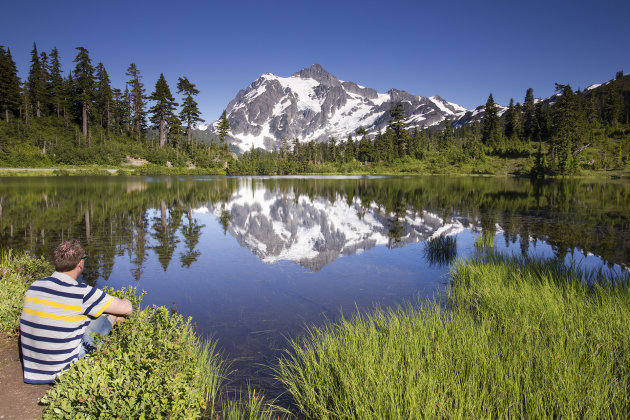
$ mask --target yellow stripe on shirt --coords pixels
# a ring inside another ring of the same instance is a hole
[[[110,298],[103,306],[95,315],[94,317],[96,318],[100,316],[104,311],[106,308],[110,306],[114,299],[113,295],[112,297],[111,295]]]
[[[23,312],[33,315],[45,318],[60,320],[65,321],[82,321],[88,317],[84,315],[76,316],[67,316],[52,314],[31,309],[27,308],[23,308]]]
[[[24,299],[25,302],[31,302],[40,304],[52,307],[61,309],[65,309],[81,313],[83,309],[81,306],[77,306],[64,304],[48,300],[27,296],[25,296]]]

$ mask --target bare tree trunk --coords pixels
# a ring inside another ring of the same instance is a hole
[[[160,140],[159,138],[160,143],[160,147],[162,147],[165,145],[166,141],[165,126],[165,122],[163,118],[160,121]]]
[[[37,103],[37,107],[36,114],[37,118],[40,118],[41,117],[40,102],[38,99]]]
[[[187,130],[187,140],[189,147],[191,143],[191,127],[192,126],[188,125]]]
[[[83,102],[82,107],[82,130],[84,138],[86,135],[87,137],[87,108],[85,102]]]
[[[5,121],[8,125],[9,121],[9,115],[8,108],[5,108]]]

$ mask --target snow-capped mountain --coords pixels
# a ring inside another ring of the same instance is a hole
[[[228,232],[243,246],[247,248],[265,263],[273,263],[280,260],[289,260],[315,271],[339,257],[359,253],[379,245],[397,247],[442,235],[455,235],[470,224],[466,218],[454,218],[447,223],[437,215],[427,212],[418,214],[408,211],[400,217],[382,212],[375,203],[364,204],[356,197],[351,204],[341,197],[333,202],[321,197],[312,199],[305,195],[296,196],[293,191],[271,191],[264,188],[257,188],[249,182],[244,182],[227,202],[200,208],[196,212],[211,212],[218,218],[229,216]]]
[[[453,121],[465,115],[468,111],[459,105],[448,102],[436,95],[431,97],[416,96],[400,90],[392,89],[386,93],[379,93],[375,90],[347,81],[342,81],[315,64],[288,77],[265,73],[244,90],[239,91],[235,98],[227,105],[226,113],[231,129],[228,142],[243,151],[255,148],[273,149],[283,138],[290,141],[296,138],[303,142],[329,140],[331,136],[343,141],[361,126],[372,134],[385,129],[390,120],[389,110],[400,102],[407,116],[407,123],[410,129],[433,126],[441,123],[446,117]],[[216,131],[217,121],[208,130]]]

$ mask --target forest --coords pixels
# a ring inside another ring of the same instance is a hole
[[[192,135],[193,128],[203,121],[195,98],[200,92],[187,77],[179,77],[175,88],[182,99],[177,102],[163,74],[158,79],[152,92],[147,93],[140,70],[135,63],[130,63],[126,73],[128,80],[123,88],[111,86],[110,78],[104,64],[99,61],[95,67],[85,47],[76,47],[75,68],[64,76],[57,47],[48,53],[39,52],[35,43],[32,50],[29,74],[25,80],[20,80],[10,49],[0,46],[0,165],[19,167],[44,167],[53,165],[84,165],[89,164],[118,166],[128,156],[159,165],[170,165],[182,167],[222,168],[228,156],[225,129],[220,130],[218,143],[209,144],[196,141]]]
[[[445,120],[438,126],[409,130],[405,123],[406,117],[402,106],[398,104],[389,111],[390,122],[385,131],[369,136],[363,127],[343,139],[303,142],[296,139],[282,139],[274,151],[258,149],[247,151],[235,159],[228,146],[230,128],[224,111],[219,121],[216,139],[198,141],[193,128],[203,121],[195,98],[199,93],[194,84],[185,77],[178,77],[176,92],[181,97],[177,102],[163,74],[158,79],[152,92],[147,93],[138,66],[130,62],[124,89],[112,86],[104,64],[99,62],[94,66],[86,48],[76,47],[75,68],[63,76],[58,49],[40,53],[34,43],[28,77],[21,81],[9,48],[0,47],[0,165],[8,167],[43,167],[61,165],[100,165],[119,166],[128,156],[162,166],[209,168],[232,175],[280,175],[310,173],[346,173],[387,174],[424,173],[507,174],[535,176],[599,173],[616,176],[627,174],[630,161],[630,76],[619,71],[611,81],[591,89],[574,91],[569,84],[556,84],[556,95],[545,100],[535,99],[533,89],[527,90],[522,104],[511,100],[506,110],[497,105],[490,93],[482,112],[475,115],[471,112],[457,121]]]

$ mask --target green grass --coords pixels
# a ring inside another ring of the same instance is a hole
[[[277,368],[277,375],[292,396],[300,413],[310,418],[328,419],[435,418],[492,418],[515,417],[538,418],[627,418],[630,400],[630,296],[627,277],[623,283],[592,274],[584,281],[584,274],[549,261],[514,260],[488,256],[459,264],[452,271],[453,283],[449,295],[450,311],[434,305],[416,307],[408,306],[386,311],[378,310],[368,316],[356,315],[351,319],[309,330],[304,339],[294,340]]]
[[[484,233],[479,233],[475,235],[475,239],[474,246],[481,249],[494,249],[495,235],[491,233],[482,232]]]
[[[455,236],[447,236],[441,235],[425,242],[425,246],[424,250],[425,258],[431,265],[446,265],[452,263],[455,259],[457,252],[457,242]]]

